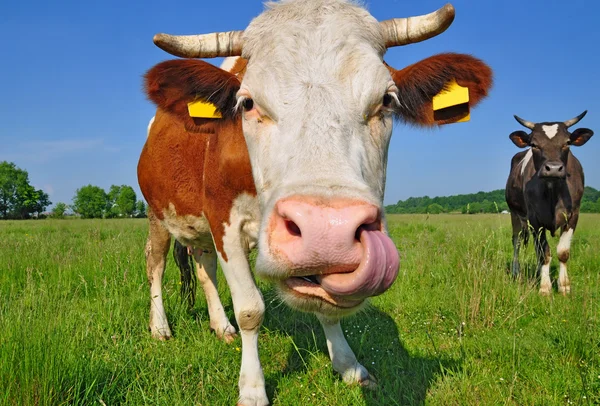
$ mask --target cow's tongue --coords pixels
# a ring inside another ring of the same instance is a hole
[[[322,288],[332,295],[358,299],[381,294],[391,286],[397,276],[399,268],[399,254],[392,240],[380,231],[371,231],[362,229],[360,233],[360,240],[363,247],[363,257],[361,263],[355,271],[347,273],[340,273],[321,275],[317,276]]]

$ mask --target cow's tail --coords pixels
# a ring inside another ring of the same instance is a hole
[[[173,253],[173,255],[175,262],[180,269],[181,291],[182,300],[187,301],[189,308],[193,307],[195,303],[196,283],[196,279],[194,273],[194,264],[192,256],[188,252],[188,248],[175,239]]]

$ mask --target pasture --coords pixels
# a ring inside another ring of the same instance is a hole
[[[507,215],[477,215],[389,216],[389,230],[401,253],[401,270],[395,285],[363,312],[341,323],[360,362],[376,376],[380,386],[374,391],[345,385],[333,372],[320,326],[313,316],[295,312],[282,305],[268,285],[259,282],[268,309],[258,343],[270,400],[276,405],[316,404],[320,405],[503,404],[600,404],[600,215],[583,214],[574,237],[569,264],[572,294],[565,298],[556,292],[550,297],[539,297],[534,277],[535,256],[532,244],[521,252],[523,274],[521,280],[513,282],[507,273],[512,255],[510,220]],[[221,342],[209,331],[206,303],[199,290],[195,307],[189,310],[179,297],[179,274],[170,254],[163,295],[174,338],[167,342],[154,341],[147,330],[149,299],[143,252],[147,233],[147,220],[82,220],[6,221],[0,223],[0,405],[231,405],[236,403],[241,340],[229,345]],[[219,290],[229,317],[234,320],[231,300],[221,273]],[[558,238],[549,238],[554,258]],[[555,257],[552,263],[553,282],[559,265]]]

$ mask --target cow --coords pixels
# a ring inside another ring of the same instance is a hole
[[[432,98],[455,82],[469,89],[469,105],[473,107],[486,97],[492,83],[492,70],[482,61],[469,55],[450,53],[433,56],[397,71],[382,60],[387,48],[426,40],[444,31],[455,18],[451,4],[427,15],[378,22],[363,7],[346,0],[292,0],[268,4],[244,31],[183,36],[156,34],[154,42],[169,53],[185,58],[160,62],[145,74],[145,90],[149,99],[157,105],[138,164],[138,181],[148,205],[149,235],[145,250],[151,301],[149,327],[153,337],[164,341],[172,336],[164,308],[161,287],[171,236],[190,250],[196,262],[196,272],[206,296],[211,327],[218,337],[230,343],[238,332],[226,316],[217,291],[216,269],[219,262],[229,287],[242,345],[242,356],[239,380],[239,405],[268,405],[257,342],[265,306],[247,260],[249,251],[257,246],[256,275],[272,282],[283,301],[295,309],[314,313],[323,327],[333,368],[345,382],[371,386],[375,378],[361,365],[343,335],[339,320],[363,308],[370,297],[382,294],[393,284],[399,270],[399,253],[387,233],[383,205],[388,148],[395,118],[419,126],[428,127],[460,121],[469,113],[459,109],[433,115]],[[210,103],[218,112],[217,118],[190,117],[188,103]],[[197,58],[228,57],[221,69]]]
[[[570,146],[583,146],[592,136],[594,132],[586,128],[579,128],[572,132],[567,129],[580,121],[587,111],[574,118],[563,122],[551,122],[533,123],[514,116],[517,121],[532,132],[518,131],[512,132],[508,138],[519,148],[529,148],[514,155],[505,191],[507,202],[511,212],[513,250],[512,275],[516,278],[519,274],[519,251],[522,243],[527,243],[530,233],[533,233],[538,263],[537,272],[540,282],[539,294],[550,295],[552,290],[550,275],[551,254],[546,235],[547,230],[553,236],[560,229],[560,238],[557,248],[559,263],[558,292],[564,295],[570,294],[571,287],[567,272],[567,262],[570,256],[571,241],[579,219],[580,204],[584,190],[584,172],[579,161],[570,150]]]

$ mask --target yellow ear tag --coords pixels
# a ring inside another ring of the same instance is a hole
[[[435,121],[451,119],[453,117],[463,117],[453,122],[466,122],[470,120],[469,95],[469,88],[460,86],[454,79],[446,87],[446,88],[433,97],[432,103]]]
[[[215,105],[211,103],[198,100],[193,102],[188,103],[188,110],[190,117],[203,118],[222,118],[221,113],[217,109]]]

